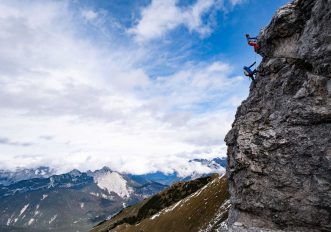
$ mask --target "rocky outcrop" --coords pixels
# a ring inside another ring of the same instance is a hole
[[[249,96],[238,109],[231,131],[226,135],[226,142],[228,146],[228,165],[227,172],[231,197],[231,207],[228,221],[229,231],[331,231],[331,0],[296,0],[277,11],[270,24],[260,32],[259,39],[260,48],[258,52],[263,58],[258,70],[256,83],[251,85]]]

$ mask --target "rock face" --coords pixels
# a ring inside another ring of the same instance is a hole
[[[264,58],[258,69],[256,83],[251,85],[249,96],[238,109],[233,127],[226,137],[226,142],[228,146],[228,165],[227,172],[231,197],[231,207],[228,221],[229,231],[331,231],[331,0],[296,0],[277,11],[270,24],[260,32],[259,41],[260,48],[258,52]]]

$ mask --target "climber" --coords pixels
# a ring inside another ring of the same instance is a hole
[[[251,68],[257,63],[255,61],[253,64],[248,67],[244,66],[243,68],[244,70],[244,74],[252,79],[253,82],[255,82],[255,78],[257,71],[255,68],[252,72]]]
[[[254,47],[254,51],[257,52],[257,50],[259,47],[257,44],[257,37],[250,37],[250,35],[248,34],[246,34],[246,38],[249,45]]]

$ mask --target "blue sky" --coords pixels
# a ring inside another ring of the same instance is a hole
[[[247,63],[247,60],[254,60],[255,56],[252,54],[252,50],[246,45],[244,36],[247,32],[252,35],[257,35],[261,28],[265,27],[270,21],[272,16],[278,8],[290,1],[286,0],[273,1],[269,0],[264,1],[258,0],[247,0],[239,2],[233,6],[229,3],[232,1],[224,1],[225,11],[219,10],[214,17],[215,21],[211,33],[203,38],[197,33],[192,33],[184,26],[180,25],[174,29],[167,32],[164,36],[167,40],[167,45],[163,44],[165,38],[159,38],[154,41],[150,41],[161,47],[165,46],[166,50],[171,53],[174,52],[172,59],[180,55],[176,53],[176,50],[182,48],[186,44],[191,56],[185,56],[183,61],[212,61],[218,59],[226,60],[237,65],[238,74],[241,74],[241,67]],[[149,5],[150,1],[146,0],[140,1],[126,1],[117,0],[113,1],[80,1],[79,6],[73,4],[80,9],[84,5],[96,11],[100,11],[105,10],[120,23],[126,29],[134,26],[141,16],[141,9]],[[196,1],[184,0],[186,1],[177,1],[177,6],[186,7],[192,6]],[[208,13],[202,16],[206,19],[211,16]],[[124,39],[131,40],[124,35]]]
[[[281,0],[182,0],[145,0],[137,1],[119,0],[47,1],[35,0],[11,1],[0,2],[0,80],[0,168],[31,167],[46,165],[56,168],[60,172],[76,168],[83,170],[99,168],[106,165],[115,170],[134,173],[143,173],[155,171],[171,172],[176,171],[185,176],[193,171],[202,172],[209,171],[186,161],[193,158],[210,158],[226,155],[226,147],[223,140],[232,123],[236,109],[247,95],[250,82],[242,73],[242,66],[261,59],[246,43],[245,34],[257,35],[260,29],[268,24],[276,9],[288,2]]]

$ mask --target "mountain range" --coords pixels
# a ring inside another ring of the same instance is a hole
[[[55,170],[48,167],[42,166],[41,167],[35,168],[18,168],[14,171],[4,170],[0,170],[0,185],[4,185],[6,186],[22,180],[24,180],[36,178],[45,178],[50,177],[50,176],[55,174]]]
[[[151,196],[163,190],[173,183],[180,181],[189,180],[202,176],[205,176],[211,173],[199,174],[194,173],[190,176],[182,177],[177,173],[166,174],[159,172],[141,175],[125,174],[113,171],[107,167],[94,171],[82,172],[78,170],[73,170],[67,173],[56,175],[54,170],[48,167],[40,167],[35,169],[19,169],[15,171],[0,171],[0,231],[64,231],[86,231],[93,227],[95,224],[110,218],[126,207],[138,203]],[[189,162],[198,162],[211,168],[212,172],[224,173],[224,167],[220,165],[222,159],[208,160],[192,160]]]

